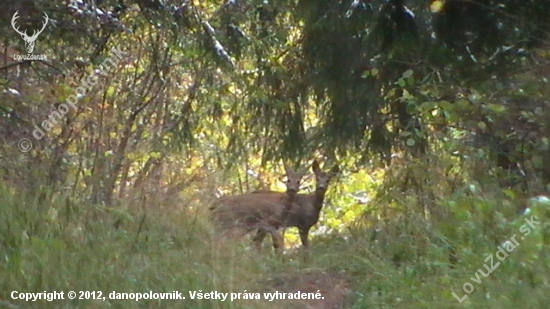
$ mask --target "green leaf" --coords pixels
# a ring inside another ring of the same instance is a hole
[[[546,151],[550,148],[549,139],[546,137],[542,137],[544,138],[541,138],[542,148],[541,146],[542,150]]]
[[[410,147],[414,146],[415,144],[415,140],[413,138],[409,138],[408,140],[407,138],[406,144]]]
[[[417,108],[416,104],[412,103],[408,103],[406,107],[407,113],[412,114],[416,113],[417,112]]]
[[[409,69],[410,70],[405,71],[402,76],[404,77],[402,78],[409,78],[413,75],[413,71]]]
[[[516,198],[516,194],[512,190],[508,189],[504,189],[503,192],[507,197],[511,199],[515,199]]]
[[[539,155],[535,155],[531,158],[532,166],[538,169],[542,169],[544,167],[543,158]]]
[[[436,103],[435,102],[427,101],[429,102],[425,102],[421,103],[420,108],[420,109],[424,111],[428,111],[434,109],[436,107]]]
[[[506,107],[501,105],[495,104],[488,104],[487,107],[490,110],[496,113],[502,113],[506,111]]]
[[[438,104],[440,108],[444,110],[445,111],[452,111],[453,109],[453,107],[451,103],[447,101],[440,101]]]
[[[162,156],[160,152],[151,152],[149,153],[150,157],[151,157],[155,159],[158,159],[162,157],[160,156]]]
[[[379,72],[380,71],[376,68],[373,68],[371,71],[372,76],[376,77],[377,75],[378,77]]]
[[[456,103],[462,108],[467,108],[471,107],[471,102],[469,100],[465,99],[461,99]]]

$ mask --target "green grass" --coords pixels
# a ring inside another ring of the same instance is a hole
[[[151,208],[146,210],[120,207],[115,210],[89,205],[73,205],[66,199],[51,199],[47,204],[36,198],[19,196],[2,187],[0,196],[0,308],[284,308],[291,308],[288,302],[259,300],[220,301],[216,300],[191,300],[187,291],[252,292],[262,293],[280,288],[294,289],[299,279],[320,272],[346,281],[347,300],[344,308],[530,308],[546,308],[549,291],[548,225],[545,221],[513,251],[494,272],[477,285],[470,280],[478,269],[483,267],[485,257],[496,250],[496,245],[478,231],[484,230],[479,220],[451,223],[457,233],[452,238],[447,238],[420,220],[404,219],[389,222],[374,240],[369,230],[356,230],[349,235],[338,235],[313,238],[310,251],[289,250],[282,259],[266,249],[261,254],[252,249],[248,239],[236,240],[223,239],[213,233],[207,217],[189,212],[169,213]],[[182,292],[186,300],[74,300],[25,302],[11,299],[11,291],[28,292],[58,291],[100,291],[105,298],[112,292]],[[470,281],[475,289],[461,305],[451,294],[464,295],[461,285]],[[447,243],[455,245],[458,261],[451,265]],[[327,291],[342,280],[322,283]],[[506,231],[513,232],[519,223],[511,222]]]

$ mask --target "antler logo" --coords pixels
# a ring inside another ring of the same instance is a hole
[[[18,17],[19,19],[18,12],[17,10],[14,14],[11,22],[12,26],[16,32],[20,34],[25,42],[25,46],[27,51],[30,55],[33,51],[35,44],[35,42],[38,36],[45,28],[48,22],[48,16],[45,12],[45,21],[43,24],[42,28],[37,32],[35,29],[32,36],[28,36],[25,29],[25,32],[21,32],[18,27],[17,27],[15,22]]]

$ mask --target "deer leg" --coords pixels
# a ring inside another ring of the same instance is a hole
[[[275,252],[280,252],[280,251],[283,246],[283,239],[277,228],[271,227],[261,227],[263,228],[259,228],[257,233],[253,240],[254,240],[258,249],[262,247],[261,246],[262,241],[268,233],[270,234],[272,239],[273,245]]]
[[[261,245],[263,241],[263,240],[267,234],[268,233],[266,229],[262,228],[259,228],[256,234],[253,239],[257,249],[259,250],[261,249]]]
[[[300,238],[303,246],[304,248],[308,248],[309,246],[308,236],[309,232],[309,228],[307,228],[301,229],[300,227],[299,232]]]
[[[274,229],[270,231],[270,232],[272,239],[274,251],[277,253],[280,253],[283,247],[284,242],[282,236],[277,229]]]

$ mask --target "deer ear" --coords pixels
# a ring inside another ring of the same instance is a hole
[[[315,161],[312,164],[312,169],[315,174],[317,174],[321,172],[320,168],[319,163],[317,160],[313,160]]]
[[[284,167],[286,174],[287,172],[287,176],[289,174],[293,174],[294,172],[294,170],[290,167],[288,165],[284,160],[283,162]]]

